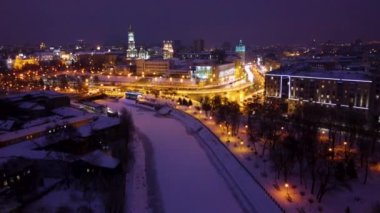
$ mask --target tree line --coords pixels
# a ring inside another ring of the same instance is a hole
[[[260,154],[263,158],[267,156],[276,175],[276,180],[281,178],[287,182],[290,176],[298,173],[299,184],[310,188],[310,192],[315,195],[320,203],[326,193],[339,188],[350,189],[349,180],[359,178],[358,171],[363,171],[362,180],[363,184],[367,184],[370,162],[378,159],[376,152],[376,142],[378,138],[378,127],[375,122],[368,118],[362,113],[353,109],[347,108],[327,107],[314,104],[298,104],[292,113],[284,113],[283,102],[272,101],[261,104],[256,102],[248,104],[244,111],[248,119],[248,134],[250,141],[255,144],[260,138],[263,142],[263,147]]]

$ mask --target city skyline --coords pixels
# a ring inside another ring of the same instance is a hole
[[[74,2],[70,0],[60,5],[44,0],[37,5],[31,2],[17,1],[5,1],[0,9],[0,24],[4,30],[0,37],[0,44],[20,45],[25,44],[35,44],[43,41],[52,45],[71,43],[81,38],[91,43],[111,44],[116,43],[126,43],[129,23],[133,26],[138,43],[157,43],[163,40],[182,40],[184,44],[189,44],[191,40],[201,38],[206,41],[206,47],[218,46],[225,41],[234,42],[242,39],[249,45],[286,44],[305,44],[315,39],[322,42],[327,40],[350,41],[357,39],[370,40],[376,40],[380,38],[380,16],[375,10],[380,7],[380,2],[369,0],[362,1],[350,0],[346,1],[340,0],[332,2],[324,0],[307,2],[296,0],[289,2],[282,2],[274,0],[250,2],[241,0],[237,2],[221,1],[211,1],[203,2],[193,1],[180,4],[170,0],[159,2],[125,2],[117,0],[112,2],[88,1]]]
[[[49,1],[3,0],[0,9],[0,212],[200,212],[236,213],[241,212],[380,212],[380,198],[376,195],[380,190],[380,145],[380,98],[380,0],[260,0],[124,1],[79,0]]]

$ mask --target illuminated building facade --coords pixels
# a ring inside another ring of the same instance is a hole
[[[246,49],[245,45],[244,45],[242,40],[240,40],[238,44],[235,48],[235,52],[237,53],[241,60],[244,65],[245,62],[245,55]]]
[[[13,62],[13,68],[17,70],[22,69],[27,65],[37,65],[39,64],[37,58],[33,57],[26,57],[25,55],[21,54],[17,56]]]
[[[330,106],[347,107],[364,110],[368,110],[370,106],[370,103],[372,83],[371,77],[362,72],[336,71],[286,71],[279,70],[270,72],[265,75],[265,94],[266,98],[284,99],[289,101],[298,102],[307,102]]]
[[[167,74],[170,67],[170,64],[168,60],[136,60],[136,67],[137,75],[146,76],[161,76]]]
[[[127,58],[132,59],[136,58],[137,56],[138,58],[138,54],[135,44],[134,33],[132,29],[131,25],[129,26],[128,35],[128,45],[127,54]]]
[[[173,58],[174,51],[173,48],[172,41],[163,41],[163,59],[169,59]]]
[[[201,65],[195,66],[195,68],[192,73],[192,78],[194,78],[201,81],[205,81],[207,80],[211,82],[217,83],[217,82],[221,83],[235,80],[235,77],[237,69],[236,68],[235,63],[227,63],[229,64],[215,65]]]
[[[146,60],[150,58],[149,53],[150,52],[146,51],[143,47],[140,47],[138,54],[138,58],[137,56],[138,59],[142,59]]]
[[[193,72],[193,77],[198,79],[201,80],[206,80],[212,77],[213,73],[213,67],[211,66],[195,66],[195,70]]]

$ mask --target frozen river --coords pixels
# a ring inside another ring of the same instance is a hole
[[[158,117],[155,112],[132,107],[120,102],[102,102],[108,106],[116,110],[125,107],[132,113],[136,127],[149,138],[153,151],[153,159],[157,183],[159,188],[163,207],[165,212],[242,212],[241,207],[221,175],[220,175],[195,137],[188,133],[182,123],[172,118]]]

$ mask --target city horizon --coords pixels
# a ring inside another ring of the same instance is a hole
[[[380,213],[380,207],[380,156],[380,0],[289,0],[248,0],[136,1],[67,0],[58,2],[49,0],[32,1],[4,0],[0,9],[0,150],[0,212],[123,212],[127,213],[172,212],[222,213],[353,212]]]
[[[63,4],[58,7],[47,1],[37,5],[19,1],[7,1],[0,10],[0,24],[6,33],[0,34],[0,43],[7,45],[18,45],[44,42],[54,45],[65,44],[79,39],[83,39],[91,43],[123,43],[127,38],[127,32],[129,24],[133,26],[137,37],[140,42],[151,43],[162,40],[173,40],[178,39],[190,43],[192,39],[201,38],[206,41],[206,46],[216,46],[226,41],[232,42],[242,39],[250,46],[264,46],[273,44],[288,45],[306,44],[314,39],[318,41],[341,41],[345,42],[358,39],[365,40],[380,40],[380,30],[379,15],[376,11],[380,3],[371,0],[361,1],[336,1],[332,2],[322,1],[308,3],[298,0],[291,2],[278,2],[272,0],[264,2],[246,2],[242,1],[237,3],[219,2],[218,9],[214,7],[215,1],[187,3],[182,7],[171,1],[147,4],[134,2],[129,3],[116,0],[113,4],[96,1],[84,1],[79,4]]]

